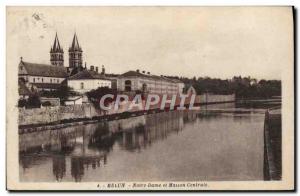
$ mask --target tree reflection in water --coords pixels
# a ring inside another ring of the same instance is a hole
[[[140,152],[144,149],[151,147],[155,141],[163,140],[167,138],[170,133],[179,133],[183,128],[185,123],[196,121],[197,117],[196,112],[172,111],[134,117],[127,119],[116,120],[107,122],[85,125],[74,127],[70,127],[58,130],[50,130],[38,133],[30,133],[20,135],[20,165],[24,168],[30,168],[48,161],[52,161],[52,172],[56,181],[62,181],[69,170],[73,179],[77,182],[82,181],[86,170],[90,168],[94,169],[98,169],[103,165],[107,164],[107,158],[115,145],[119,145],[124,150],[131,152]]]

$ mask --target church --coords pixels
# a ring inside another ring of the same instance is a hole
[[[21,57],[19,65],[19,71],[18,76],[20,82],[33,92],[48,91],[56,90],[63,85],[68,85],[73,88],[77,89],[80,93],[103,86],[111,87],[111,81],[105,78],[103,74],[98,73],[98,67],[96,67],[94,71],[94,66],[91,66],[92,71],[87,69],[86,64],[83,68],[82,52],[83,54],[82,48],[80,47],[76,33],[74,34],[71,45],[68,50],[69,60],[69,67],[64,66],[64,51],[59,41],[57,32],[55,36],[54,42],[50,50],[50,64],[42,64],[27,62]],[[87,76],[93,76],[89,78],[84,77],[84,80],[81,81],[82,75]],[[80,83],[80,88],[78,89],[75,80]],[[72,80],[72,82],[68,82],[69,77]],[[85,86],[90,88],[86,89],[83,89]]]

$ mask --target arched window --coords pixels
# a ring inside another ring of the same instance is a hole
[[[132,84],[131,80],[126,80],[125,83],[125,91],[131,91],[132,89]]]

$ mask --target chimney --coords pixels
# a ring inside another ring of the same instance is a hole
[[[95,69],[98,74],[98,66],[96,66]]]
[[[138,69],[135,71],[138,73],[141,71]]]
[[[90,67],[90,71],[94,71],[94,66],[92,64]]]
[[[103,64],[102,66],[102,70],[101,74],[105,75],[103,74],[105,74],[105,69]]]

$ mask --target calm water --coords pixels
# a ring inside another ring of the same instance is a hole
[[[43,182],[62,181],[86,181],[90,182],[109,181],[188,181],[231,180],[263,180],[263,141],[264,109],[252,108],[231,104],[220,104],[203,107],[200,112],[180,111],[152,114],[132,118],[82,126],[71,127],[63,129],[24,134],[19,136],[20,176],[21,181]]]

